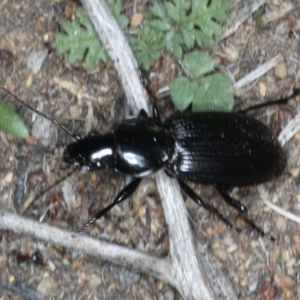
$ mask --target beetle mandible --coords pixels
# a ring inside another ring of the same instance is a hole
[[[183,113],[174,115],[161,122],[157,109],[153,106],[153,116],[149,117],[143,109],[138,117],[124,120],[113,127],[110,132],[103,134],[93,132],[85,137],[76,136],[64,126],[54,119],[36,110],[5,89],[1,88],[31,110],[55,123],[70,134],[76,141],[66,146],[63,155],[63,159],[66,163],[74,165],[86,171],[94,171],[106,169],[112,169],[118,173],[131,176],[134,180],[120,191],[112,203],[100,211],[88,222],[80,228],[78,232],[82,231],[104,215],[113,207],[126,199],[133,194],[143,177],[149,176],[164,167],[167,174],[177,178],[181,188],[193,201],[200,205],[205,205],[199,197],[184,181],[188,181],[214,185],[217,190],[229,204],[241,211],[245,212],[246,208],[227,194],[226,189],[235,186],[253,185],[265,182],[279,176],[284,170],[286,163],[286,157],[284,151],[276,138],[264,124],[250,117],[241,114],[220,112]]]

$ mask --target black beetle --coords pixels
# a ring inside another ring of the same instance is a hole
[[[81,228],[81,231],[103,215],[114,206],[124,200],[134,192],[143,177],[150,175],[159,169],[164,168],[169,175],[177,178],[182,189],[195,201],[199,204],[203,204],[202,200],[186,185],[184,181],[190,181],[214,185],[228,203],[242,211],[247,210],[244,206],[230,197],[223,189],[234,186],[241,186],[258,184],[272,179],[281,174],[285,168],[286,162],[285,154],[277,139],[264,124],[252,118],[240,114],[215,112],[182,114],[174,115],[162,123],[155,108],[152,119],[142,110],[139,117],[125,120],[113,127],[110,133],[102,134],[92,134],[67,146],[63,154],[64,161],[86,170],[114,169],[115,172],[136,178],[118,194],[113,203],[97,213],[93,219]]]
[[[177,178],[183,191],[197,203],[205,206],[201,199],[186,185],[185,181],[190,181],[214,185],[228,203],[241,211],[246,211],[245,207],[227,194],[225,189],[234,186],[242,186],[258,184],[272,179],[281,174],[286,166],[286,156],[277,139],[263,123],[242,114],[217,112],[187,113],[174,115],[162,122],[155,107],[153,110],[153,117],[149,117],[143,109],[138,117],[124,120],[120,123],[115,125],[110,132],[104,134],[92,133],[85,137],[80,137],[73,134],[63,125],[46,115],[37,111],[20,100],[8,91],[3,89],[30,109],[52,121],[73,136],[77,141],[66,146],[63,156],[64,161],[87,171],[95,170],[112,169],[118,173],[130,176],[134,178],[132,182],[119,192],[112,203],[100,211],[78,231],[80,232],[101,217],[114,206],[126,199],[135,191],[142,178],[164,168],[169,175]]]

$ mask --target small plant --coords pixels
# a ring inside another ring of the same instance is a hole
[[[139,66],[148,70],[151,64],[144,64],[155,57],[157,52],[167,51],[174,55],[178,59],[182,59],[183,49],[190,50],[197,46],[202,47],[214,45],[214,37],[220,35],[222,31],[220,24],[227,19],[227,14],[231,7],[231,4],[225,0],[172,0],[161,3],[155,1],[146,15],[144,28],[138,31],[138,36],[130,39],[133,50],[138,62]],[[157,35],[154,39],[152,32]],[[151,37],[144,33],[149,32]],[[149,49],[155,49],[154,53]]]
[[[122,0],[107,0],[107,3],[114,17],[118,23],[121,29],[125,29],[128,26],[129,22],[128,17],[127,19],[126,15],[122,14],[123,7],[122,4]]]
[[[221,28],[220,23],[225,21],[231,5],[227,0],[172,0],[161,2],[155,1],[150,7],[145,19],[143,27],[137,29],[137,34],[128,38],[140,68],[149,70],[151,61],[158,59],[163,51],[171,52],[177,59],[182,59],[184,50],[190,50],[196,47],[212,46],[214,42],[214,37],[221,34]],[[170,88],[171,95],[175,105],[179,110],[183,110],[192,105],[192,111],[209,110],[229,110],[233,107],[232,88],[231,83],[224,75],[218,74],[207,75],[214,70],[214,62],[203,52],[195,51],[184,55],[183,63],[188,73],[190,73],[192,78],[180,77],[172,82]],[[83,9],[78,9],[76,13],[77,19],[72,22],[67,22],[63,24],[64,33],[58,34],[54,44],[60,54],[69,52],[69,62],[73,64],[84,59],[88,70],[93,69],[99,61],[107,62],[107,55],[97,36],[95,31]],[[122,14],[122,0],[106,0],[115,18],[122,29],[126,28],[129,22],[126,16]]]
[[[68,53],[69,63],[73,65],[84,60],[87,70],[94,69],[100,61],[107,62],[108,58],[106,52],[99,39],[94,28],[85,12],[82,8],[76,9],[76,20],[63,23],[62,27],[64,32],[56,35],[54,43],[54,46],[59,54],[63,54]],[[109,0],[108,3],[114,16],[122,29],[126,28],[128,24],[128,20],[125,16],[121,14],[122,6],[121,0]]]
[[[261,28],[266,28],[267,26],[266,22],[264,21],[260,12],[258,11],[256,11],[254,15],[256,22]]]
[[[0,127],[3,131],[12,135],[15,137],[20,138],[27,138],[29,135],[29,131],[27,127],[24,122],[14,110],[5,103],[2,101],[0,101]]]
[[[220,0],[172,0],[160,4],[156,1],[152,6],[146,20],[150,27],[164,33],[163,46],[177,58],[181,59],[184,47],[189,50],[197,46],[213,46],[214,42],[214,37],[219,35],[222,33],[222,29],[219,23],[227,20],[227,14],[231,7],[230,3],[228,1]]]
[[[130,37],[129,41],[130,41],[131,46],[138,63],[141,68],[145,70],[149,70],[151,61],[159,59],[161,52],[161,45],[163,38],[163,33],[156,30],[146,25],[138,30],[138,37]]]
[[[176,108],[181,111],[185,110],[192,104],[192,111],[230,111],[232,108],[234,103],[232,94],[233,90],[230,80],[224,75],[220,73],[209,74],[214,70],[214,62],[205,52],[195,51],[186,55],[183,60],[184,66],[191,75],[192,78],[181,76],[174,79],[170,85],[170,94]]]
[[[57,50],[58,54],[68,53],[69,63],[73,65],[83,60],[85,61],[86,67],[89,70],[93,69],[100,61],[107,62],[107,56],[104,49],[99,40],[97,36],[94,28],[90,22],[86,14],[82,8],[76,10],[77,21],[69,22],[65,22],[62,26],[64,33],[57,34],[55,39],[54,46]]]

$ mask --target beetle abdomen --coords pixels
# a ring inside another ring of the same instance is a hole
[[[285,155],[283,150],[276,138],[265,125],[258,121],[249,117],[242,115],[230,113],[215,113],[203,113],[185,114],[168,118],[164,124],[165,128],[171,132],[175,141],[174,157],[167,168],[180,179],[218,185],[237,186],[257,184],[272,179],[282,173],[285,167],[286,161]]]

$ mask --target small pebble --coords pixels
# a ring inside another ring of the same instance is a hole
[[[288,74],[287,73],[287,66],[286,61],[282,61],[282,62],[275,66],[274,70],[276,77],[280,78],[281,79],[286,78]]]
[[[288,276],[283,273],[280,272],[276,272],[274,276],[274,282],[276,286],[284,291],[290,291],[294,288],[295,282]]]
[[[51,279],[48,277],[44,278],[43,278],[39,284],[37,288],[37,292],[38,292],[45,296],[48,296],[50,291],[52,290],[53,285]]]
[[[8,172],[4,177],[3,182],[4,180],[4,183],[8,184],[12,182],[13,177],[13,173],[12,172]]]
[[[93,274],[91,277],[91,278],[89,282],[89,286],[92,288],[97,288],[101,283],[102,282],[100,277],[96,275]]]
[[[34,51],[30,53],[29,57],[27,59],[27,66],[31,71],[33,74],[37,74],[40,70],[48,54],[48,50],[46,49],[44,50],[38,51]]]
[[[292,241],[293,239],[293,244],[298,254],[300,254],[300,231],[297,231],[293,236]]]
[[[133,15],[130,22],[131,27],[136,27],[140,25],[144,18],[144,15],[141,13],[137,13],[133,14]]]

